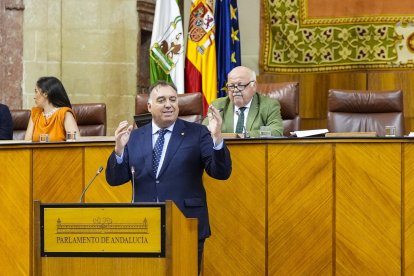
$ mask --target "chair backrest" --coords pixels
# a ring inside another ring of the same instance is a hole
[[[190,93],[180,94],[178,96],[179,118],[187,121],[201,123],[203,116],[202,94],[199,92]],[[137,94],[136,98],[135,109],[135,114],[141,114],[148,113],[147,103],[149,94]]]
[[[15,110],[10,110],[12,118],[13,124],[13,140],[24,140],[27,127],[30,119],[31,111],[32,110],[26,109],[17,109]]]
[[[300,129],[299,102],[299,82],[291,82],[269,83],[261,83],[257,82],[257,89],[258,93],[277,99],[279,101],[281,108],[281,115],[283,122],[284,132],[284,136],[290,136],[290,132]]]
[[[106,128],[107,124],[106,119],[106,104],[102,103],[86,103],[84,104],[72,104],[72,108],[76,116],[76,120],[80,131],[81,136],[106,136]]]
[[[385,136],[385,126],[390,125],[395,126],[397,136],[404,136],[403,94],[402,90],[384,91],[364,91],[348,90],[330,89],[328,95],[328,113],[327,117],[328,123],[328,130],[331,132],[375,132],[380,136]]]

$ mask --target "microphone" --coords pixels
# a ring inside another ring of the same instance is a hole
[[[132,182],[132,198],[131,203],[134,203],[135,197],[135,167],[133,166],[131,166]]]
[[[95,175],[83,191],[80,197],[79,202],[80,203],[82,203],[82,201],[86,192],[89,188],[97,176],[102,172],[103,168],[103,166],[100,166]]]
[[[243,138],[250,138],[250,134],[248,133],[246,128],[245,127],[243,122],[243,134],[242,132]],[[239,110],[235,110],[237,111],[235,112],[237,116],[240,116],[240,112]]]
[[[244,125],[243,128],[243,138],[250,138],[250,134],[248,133]]]

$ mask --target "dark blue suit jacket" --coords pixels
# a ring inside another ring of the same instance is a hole
[[[129,141],[126,146],[122,165],[117,163],[114,151],[109,158],[106,170],[106,180],[111,185],[121,185],[131,180],[131,166],[135,167],[135,202],[155,202],[157,198],[161,202],[172,200],[187,218],[198,218],[198,239],[209,237],[210,233],[206,195],[202,180],[204,170],[213,178],[224,180],[230,177],[231,171],[231,159],[229,151],[225,145],[222,150],[214,150],[211,136],[206,126],[188,122],[178,119],[175,124],[158,178],[156,180],[152,170],[152,127],[151,123],[132,131]]]
[[[12,140],[13,138],[13,124],[11,114],[8,107],[6,105],[0,104],[0,140]]]

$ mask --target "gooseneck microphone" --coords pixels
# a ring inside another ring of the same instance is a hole
[[[132,180],[132,198],[131,203],[134,203],[135,199],[135,168],[134,166],[131,166],[130,170],[131,169],[132,178],[131,182]]]
[[[100,166],[95,175],[89,183],[85,188],[82,193],[79,200],[79,203],[82,203],[84,196],[86,192],[94,181],[97,176],[102,172],[103,168],[103,166]]]
[[[250,134],[248,133],[244,125],[243,128],[243,138],[250,138]]]

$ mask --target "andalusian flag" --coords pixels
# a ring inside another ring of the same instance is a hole
[[[227,75],[233,68],[241,65],[240,42],[240,36],[238,20],[237,0],[216,0],[215,12],[216,34],[217,60],[218,92],[219,92],[218,97],[222,97],[226,96],[226,89]]]
[[[204,96],[203,104],[204,106],[204,114],[206,114],[208,106],[217,98],[217,79],[216,58],[215,35],[215,29],[214,16],[212,10],[211,1],[199,0],[192,0],[192,4],[190,14],[188,35],[186,61],[185,62],[185,82],[186,92],[202,92]]]
[[[184,54],[183,31],[182,20],[179,8],[176,0],[157,0],[156,4],[150,50],[150,78],[151,84],[158,80],[165,80],[174,83],[177,88],[177,93],[184,93]]]

